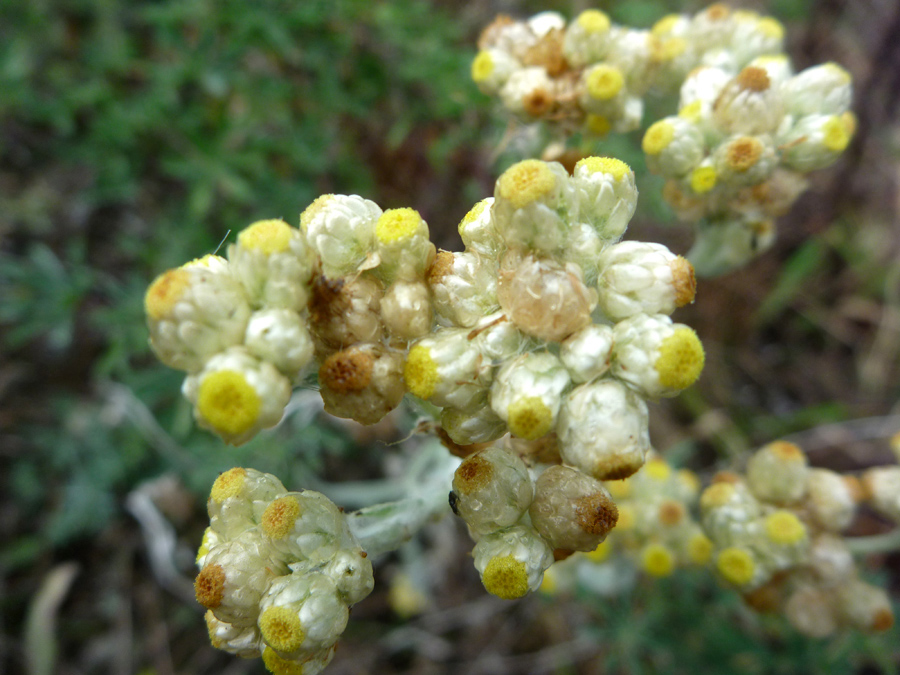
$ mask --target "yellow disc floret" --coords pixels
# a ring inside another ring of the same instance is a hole
[[[270,647],[282,652],[292,652],[300,648],[304,640],[305,635],[297,612],[286,607],[272,606],[263,611],[259,618],[259,627],[263,638]]]
[[[705,534],[698,532],[691,536],[688,542],[687,549],[688,556],[691,562],[698,565],[705,565],[709,560],[711,556],[713,548],[713,543]]]
[[[649,127],[645,133],[642,142],[642,148],[645,153],[649,155],[656,155],[663,151],[672,141],[674,137],[674,126],[669,122],[665,120],[660,120]]]
[[[386,210],[380,217],[376,223],[375,232],[376,237],[381,243],[388,244],[413,237],[420,229],[423,222],[419,213],[411,208],[400,208]]]
[[[679,14],[669,14],[656,22],[651,29],[652,34],[657,37],[661,37],[666,35],[672,31],[672,30],[681,18]]]
[[[275,675],[303,675],[309,672],[305,667],[304,663],[288,660],[282,657],[273,649],[269,647],[265,647],[262,654],[263,663],[267,670]]]
[[[291,531],[301,512],[300,504],[294,496],[285,496],[272,501],[265,510],[261,519],[261,526],[266,535],[274,539],[282,539]]]
[[[795,544],[803,540],[807,536],[806,528],[796,515],[788,511],[782,510],[778,510],[766,517],[765,522],[765,530],[767,538],[772,542],[779,545],[790,545]]]
[[[691,122],[695,123],[699,121],[703,110],[702,103],[700,100],[696,100],[682,107],[678,112],[678,116]]]
[[[710,166],[702,166],[694,169],[690,176],[690,186],[694,193],[699,194],[703,194],[713,189],[717,182],[717,173],[714,167]]]
[[[783,39],[784,35],[784,27],[779,21],[771,17],[763,17],[758,20],[757,27],[764,36],[774,39],[779,40]]]
[[[320,212],[326,207],[328,203],[334,199],[335,195],[331,194],[326,194],[318,197],[301,213],[300,220],[300,227],[305,233],[308,229],[309,222]]]
[[[752,580],[756,571],[756,565],[750,552],[742,547],[730,547],[721,551],[717,557],[716,566],[720,574],[729,582],[738,586],[744,586]]]
[[[703,510],[717,508],[723,506],[729,502],[735,493],[735,488],[731,483],[716,483],[710,486],[702,493],[700,503]]]
[[[733,170],[737,172],[744,172],[756,165],[763,153],[764,147],[761,141],[753,137],[744,136],[736,139],[727,146],[725,154],[725,159],[728,166]]]
[[[703,368],[705,360],[704,350],[696,333],[689,327],[683,326],[676,329],[673,334],[663,340],[659,350],[659,355],[654,366],[662,386],[672,389],[681,390],[693,384],[699,376]]]
[[[488,199],[483,199],[474,205],[463,218],[458,226],[458,230],[461,232],[467,226],[480,217],[488,203]]]
[[[511,202],[512,206],[517,209],[522,208],[552,193],[556,186],[556,177],[545,162],[530,159],[516,163],[504,172],[500,177],[497,183],[497,190],[500,197]]]
[[[160,320],[171,315],[175,306],[190,285],[191,274],[183,269],[174,269],[166,272],[155,279],[148,289],[145,298],[145,313],[150,320]]]
[[[267,255],[284,251],[288,249],[292,236],[292,228],[282,220],[273,219],[255,222],[243,230],[238,236],[238,243],[245,248],[258,250]]]
[[[614,66],[604,64],[600,64],[592,68],[587,75],[586,84],[588,93],[593,99],[600,100],[608,100],[614,98],[621,90],[624,85],[624,78],[621,71]]]
[[[235,467],[219,475],[211,488],[210,499],[216,503],[220,504],[229,498],[239,495],[242,491],[247,473],[245,468]]]
[[[493,60],[489,52],[483,50],[477,55],[472,64],[471,71],[472,78],[476,83],[480,83],[488,79],[494,71],[494,65]]]
[[[603,115],[593,114],[588,114],[586,118],[585,123],[588,131],[593,134],[602,137],[607,135],[611,131],[612,125],[609,119]]]
[[[197,401],[197,410],[204,420],[214,429],[224,435],[236,436],[247,432],[257,423],[262,403],[257,391],[251,386],[240,372],[227,370],[211,373],[202,380]]]
[[[610,27],[610,21],[607,15],[603,11],[593,9],[584,11],[577,17],[576,22],[582,29],[589,33],[600,33],[608,31]]]
[[[208,554],[210,549],[209,544],[210,537],[212,536],[212,527],[207,527],[202,538],[201,544],[199,548],[195,559],[195,563],[199,563],[199,562],[204,556]]]
[[[674,570],[674,566],[675,560],[672,551],[667,547],[659,543],[652,543],[645,546],[641,554],[641,566],[644,571],[654,577],[665,577],[671,575]]]
[[[553,416],[551,411],[541,398],[533,396],[519,398],[508,406],[508,427],[513,435],[528,440],[535,440],[545,435],[551,430],[553,423]]]
[[[668,480],[671,475],[671,467],[663,460],[659,458],[653,458],[648,460],[644,466],[644,474],[657,481],[662,482]]]
[[[525,563],[510,555],[502,556],[496,556],[489,561],[482,575],[482,581],[485,588],[488,592],[500,598],[509,600],[521,598],[528,592],[528,576]]]
[[[591,173],[598,173],[611,174],[616,181],[620,180],[631,172],[631,168],[624,162],[618,159],[609,157],[587,157],[578,161],[575,168],[577,169],[583,166]]]
[[[833,152],[842,152],[847,146],[850,140],[850,136],[847,132],[847,127],[841,117],[837,116],[831,116],[824,124],[822,128],[824,133],[823,140],[825,147]]]
[[[427,399],[432,396],[439,381],[439,376],[436,362],[432,359],[430,350],[426,345],[418,344],[410,349],[404,368],[404,379],[410,392],[423,399]]]

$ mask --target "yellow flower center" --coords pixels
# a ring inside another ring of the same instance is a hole
[[[684,106],[679,110],[678,115],[680,117],[694,123],[698,122],[701,116],[702,110],[702,103],[699,99]]]
[[[659,356],[654,366],[662,386],[672,389],[683,389],[694,383],[699,376],[704,366],[705,358],[703,347],[695,332],[689,327],[683,326],[678,328],[668,337],[664,339],[659,349]]]
[[[440,378],[438,372],[436,363],[431,356],[430,350],[426,345],[418,344],[410,349],[404,368],[404,379],[410,392],[423,399],[428,399],[433,395]]]
[[[585,10],[577,17],[576,22],[585,32],[592,33],[600,33],[608,31],[610,27],[610,21],[607,15],[603,12],[599,10]]]
[[[145,298],[145,312],[148,318],[157,321],[171,315],[174,307],[181,298],[190,285],[191,274],[183,269],[173,269],[166,272],[155,279],[148,289]]]
[[[604,483],[605,486],[615,500],[624,499],[629,497],[631,493],[631,482],[627,479],[608,481]]]
[[[648,461],[644,467],[644,473],[646,475],[654,480],[662,482],[667,480],[671,475],[671,467],[663,460],[659,458],[655,458]]]
[[[688,557],[694,564],[701,565],[705,565],[710,559],[713,548],[711,540],[702,533],[695,533],[690,539],[688,543]]]
[[[272,220],[257,221],[243,230],[238,236],[238,243],[245,248],[258,250],[267,255],[284,251],[288,249],[292,236],[292,228],[282,220]]]
[[[658,543],[653,543],[644,547],[641,556],[641,565],[644,571],[654,577],[665,577],[671,575],[674,570],[674,557],[670,549],[663,545]]]
[[[247,473],[245,468],[235,467],[219,475],[215,481],[211,489],[210,497],[215,503],[220,504],[229,498],[237,496],[242,491]]]
[[[305,635],[297,612],[285,607],[274,606],[266,609],[260,616],[258,624],[264,640],[271,647],[282,652],[292,652],[299,649],[305,639]]]
[[[474,205],[463,218],[458,226],[458,230],[461,232],[469,225],[481,216],[488,203],[488,199],[483,199]]]
[[[382,243],[387,244],[410,238],[419,232],[423,225],[423,221],[419,213],[412,208],[400,208],[386,210],[377,221],[375,229],[376,238]]]
[[[289,660],[282,657],[271,647],[266,646],[263,651],[262,658],[265,667],[274,675],[307,675],[311,671],[305,667],[305,663]]]
[[[589,132],[595,135],[603,137],[609,133],[612,127],[611,123],[608,118],[602,115],[594,114],[588,114],[585,123]]]
[[[651,30],[652,34],[657,37],[661,37],[671,32],[680,19],[680,15],[676,14],[669,14],[655,23]]]
[[[771,17],[762,17],[757,23],[757,27],[763,35],[772,39],[779,40],[783,39],[784,35],[784,27],[779,21]]]
[[[717,182],[717,173],[714,167],[710,166],[701,166],[693,170],[690,177],[690,185],[694,193],[699,194],[703,194],[713,189]]]
[[[515,209],[520,209],[552,193],[556,186],[556,177],[547,164],[539,160],[524,160],[513,165],[502,174],[497,183],[498,194],[501,198],[509,201]]]
[[[840,116],[832,116],[824,123],[823,128],[824,135],[823,142],[826,148],[834,152],[842,152],[847,146],[850,140],[850,136],[847,132],[847,127]]]
[[[328,203],[336,197],[332,194],[326,194],[318,197],[301,213],[300,220],[300,225],[303,232],[307,232],[309,224],[321,211],[325,209]]]
[[[743,172],[748,170],[754,166],[759,160],[762,155],[764,147],[761,141],[752,137],[741,137],[731,142],[726,150],[726,162],[730,168],[737,172]]]
[[[521,397],[508,406],[508,427],[513,435],[528,440],[535,440],[547,434],[551,429],[553,422],[553,416],[551,411],[540,397]]]
[[[748,550],[738,547],[729,547],[720,552],[717,558],[716,565],[719,572],[728,582],[738,586],[743,586],[747,584],[753,579],[756,569],[756,565],[751,554]]]
[[[806,528],[796,515],[788,511],[780,510],[769,515],[765,520],[765,529],[768,539],[774,543],[780,545],[790,545],[798,543],[806,537]]]
[[[295,496],[286,496],[277,499],[270,503],[263,513],[261,520],[261,526],[265,534],[274,539],[282,539],[291,531],[301,512],[300,505]]]
[[[224,435],[239,435],[251,429],[257,423],[262,403],[259,395],[240,372],[223,370],[211,374],[205,377],[200,385],[197,406],[197,410],[205,421],[214,429]]]
[[[490,77],[494,70],[494,63],[489,51],[480,51],[472,63],[471,72],[472,79],[477,83],[483,82]]]
[[[645,133],[642,142],[642,148],[645,153],[649,155],[656,155],[663,151],[672,141],[674,137],[674,128],[672,124],[665,120],[660,120],[649,127]]]
[[[618,512],[619,516],[616,525],[616,531],[626,531],[630,530],[634,527],[636,519],[634,510],[632,506],[628,504],[623,504],[618,506]]]
[[[597,100],[609,100],[616,96],[622,88],[624,84],[624,78],[621,71],[614,66],[601,64],[594,67],[588,72],[586,82],[587,90],[590,96]]]
[[[497,556],[489,561],[482,575],[482,581],[485,588],[488,592],[500,598],[509,600],[521,598],[528,592],[528,575],[525,563],[516,559],[511,555],[501,557]]]
[[[609,157],[588,157],[578,161],[575,167],[576,171],[583,166],[591,173],[600,173],[612,175],[613,179],[618,181],[631,172],[631,168],[624,162],[618,159]]]
[[[731,500],[735,492],[734,486],[728,483],[715,483],[706,489],[701,496],[701,508],[705,510],[717,508],[725,505]]]

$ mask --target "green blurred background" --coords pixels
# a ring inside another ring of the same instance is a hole
[[[278,216],[296,224],[300,211],[320,193],[359,193],[385,207],[411,206],[423,213],[439,247],[459,248],[455,225],[515,156],[497,151],[509,130],[505,119],[468,79],[478,33],[499,11],[521,17],[552,8],[570,16],[595,5],[622,23],[645,27],[672,10],[698,11],[699,2],[536,2],[204,0],[9,0],[0,4],[0,574],[0,671],[12,673],[261,673],[262,665],[222,655],[208,646],[201,614],[184,585],[203,528],[205,495],[217,472],[239,464],[274,472],[293,490],[317,480],[371,479],[404,455],[390,444],[405,433],[412,416],[369,430],[320,418],[310,396],[301,395],[284,425],[237,450],[196,429],[180,393],[181,375],[158,364],[149,352],[142,305],[145,287],[158,273],[216,249],[253,220]],[[655,446],[703,473],[736,464],[747,450],[784,435],[802,443],[816,465],[851,471],[889,460],[885,437],[896,431],[900,340],[900,237],[897,220],[900,12],[894,3],[776,0],[738,4],[782,19],[788,31],[788,50],[800,67],[834,59],[854,73],[860,129],[845,159],[815,178],[811,190],[780,223],[777,248],[742,271],[700,284],[697,303],[677,317],[697,329],[708,351],[708,367],[699,384],[674,401],[652,407]],[[513,605],[485,597],[467,554],[471,545],[459,524],[447,521],[409,550],[386,561],[377,574],[378,590],[358,608],[331,671],[337,673],[683,673],[896,672],[897,632],[876,638],[848,637],[823,644],[798,638],[777,618],[760,620],[701,574],[639,585],[616,598],[530,599]],[[637,170],[643,197],[629,237],[661,241],[682,254],[690,246],[690,231],[673,227],[655,179],[644,174],[637,133],[598,148],[628,161]],[[397,570],[427,566],[428,609],[407,624],[392,608],[385,590]],[[156,505],[172,576],[161,579],[145,541],[154,524],[140,509],[147,499]],[[897,555],[868,560],[880,581],[898,590]],[[856,525],[858,534],[879,532],[885,525],[870,516]]]

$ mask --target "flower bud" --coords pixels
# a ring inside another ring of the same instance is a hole
[[[502,599],[517,599],[538,588],[541,583],[543,573],[553,562],[553,552],[534,529],[525,525],[517,525],[512,527],[487,534],[479,540],[473,551],[475,566],[481,576],[483,585],[488,592]]]
[[[367,344],[358,344],[329,356],[323,363],[319,372],[320,392],[327,412],[337,417],[348,418],[366,425],[374,424],[399,405],[406,391],[403,379],[403,358],[401,354],[388,351],[379,345]]]
[[[320,262],[323,274],[330,279],[351,275],[364,267],[375,248],[375,225],[382,213],[381,209],[373,202],[356,195],[323,195],[315,200],[301,215],[300,224],[310,246]]]
[[[491,387],[490,399],[492,407],[499,417],[505,420],[511,433],[516,436],[530,440],[538,439],[554,429],[563,393],[570,385],[570,378],[559,359],[548,352],[534,352],[519,357],[503,366],[497,375]]]
[[[747,464],[747,479],[749,487],[759,499],[777,504],[791,504],[801,500],[805,493],[808,476],[808,464],[806,456],[800,448],[794,444],[782,441],[776,441],[765,446],[752,455]]]
[[[248,323],[245,335],[244,344],[248,352],[254,356],[273,365],[293,383],[298,383],[302,378],[305,368],[313,358],[313,342],[305,323],[296,312],[285,309],[264,309],[253,313]]]
[[[450,499],[454,510],[467,524],[475,534],[481,535],[515,525],[531,504],[534,493],[533,485],[524,462],[512,452],[496,447],[490,447],[466,458],[455,471]]]

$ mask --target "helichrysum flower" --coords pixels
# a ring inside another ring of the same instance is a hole
[[[314,349],[312,339],[308,330],[306,321],[294,311],[286,309],[263,309],[255,312],[249,317],[244,340],[244,345],[250,354],[273,365],[294,383],[298,383],[304,372],[305,367],[311,362]]]
[[[396,338],[410,340],[422,337],[431,332],[433,321],[433,309],[429,287],[421,280],[401,280],[397,279],[387,288],[380,302],[381,317],[389,333]]]
[[[569,376],[559,358],[548,352],[533,352],[519,357],[503,366],[495,378],[490,395],[491,406],[498,416],[505,420],[511,433],[521,438],[533,440],[545,435],[554,428],[564,392],[570,384]]]
[[[241,344],[251,311],[245,291],[230,274],[227,261],[215,256],[208,256],[160,275],[148,288],[145,298],[145,312],[150,332],[150,344],[158,358],[168,366],[189,372],[196,372],[202,368],[207,359],[228,347]]]
[[[560,344],[560,358],[568,371],[574,383],[583,383],[602,376],[609,370],[611,363],[614,343],[613,330],[610,326],[599,324],[591,324],[574,333]]]
[[[599,257],[599,267],[602,271],[598,280],[600,306],[606,316],[617,321],[638,314],[670,314],[677,308],[693,302],[696,286],[693,268],[683,257],[675,255],[662,245],[650,243],[627,241],[608,247]]]
[[[516,454],[495,445],[466,458],[455,472],[450,499],[454,512],[462,518],[477,536],[509,527],[517,523],[530,505],[534,494],[534,488],[526,466]]]
[[[496,311],[499,307],[497,296],[497,283],[498,265],[497,260],[471,251],[457,252],[439,251],[428,273],[428,283],[433,295],[433,304],[438,322],[444,325],[471,327],[481,318]]]
[[[608,491],[600,482],[570,467],[560,466],[551,466],[544,471],[535,483],[535,496],[529,508],[531,523],[552,548],[570,551],[593,551],[613,528],[618,518],[618,511]]]
[[[863,483],[869,503],[880,513],[886,516],[896,523],[900,523],[900,466],[887,466],[870,469],[863,474]]]
[[[856,496],[847,481],[839,473],[825,469],[818,468],[809,470],[807,482],[807,497],[804,503],[813,521],[821,528],[833,532],[839,532],[849,526],[856,514]]]
[[[642,148],[645,152],[650,170],[669,178],[677,178],[682,177],[699,165],[705,154],[704,139],[701,129],[687,119],[677,116],[672,116],[656,122],[647,129],[642,140]]]
[[[403,354],[389,350],[378,344],[359,343],[351,347],[334,353],[324,360],[319,370],[320,391],[327,412],[338,417],[353,419],[362,424],[374,424],[399,405],[406,391],[403,376]]]
[[[253,306],[257,308],[273,308],[300,311],[305,308],[309,296],[308,287],[313,269],[313,257],[302,232],[281,220],[274,219],[256,222],[240,232],[236,243],[229,246],[228,257],[234,276],[241,281]]]
[[[648,397],[672,396],[693,383],[699,376],[704,364],[704,352],[696,333],[687,326],[675,324],[665,315],[637,314],[616,324],[614,328],[614,342],[612,374]]]
[[[182,388],[183,394],[194,405],[194,416],[199,425],[216,433],[227,443],[237,445],[246,442],[262,429],[272,427],[280,421],[291,394],[291,382],[272,365],[253,356],[244,347],[233,347],[210,358],[199,373],[187,377]]]
[[[369,258],[375,246],[375,226],[382,212],[375,203],[355,195],[323,195],[314,201],[301,215],[301,229],[320,263],[323,273],[331,279],[353,274],[370,263]]]
[[[266,666],[274,673],[319,672],[331,659],[335,643],[346,626],[349,606],[371,593],[373,582],[371,565],[355,541],[340,510],[324,496],[313,491],[287,492],[275,477],[249,469],[235,468],[219,476],[214,485],[208,503],[214,537],[204,537],[205,553],[199,557],[201,569],[194,584],[198,601],[209,610],[206,617],[212,646],[249,658],[262,656]]]
[[[401,208],[384,211],[375,224],[375,249],[378,260],[377,273],[387,284],[397,279],[408,281],[422,278],[434,257],[436,247],[430,242],[428,226],[417,211],[410,208]]]
[[[483,585],[488,592],[502,599],[518,599],[539,587],[545,570],[553,563],[553,554],[551,549],[534,529],[526,525],[515,526],[487,534],[480,539],[473,551],[475,566],[481,576]]]
[[[447,406],[459,409],[470,409],[479,407],[484,402],[492,374],[490,364],[485,362],[477,345],[469,336],[469,331],[464,329],[445,329],[421,340],[411,347],[404,366],[404,380],[412,393],[441,407]]]
[[[782,441],[777,441],[764,446],[752,455],[747,466],[747,479],[749,487],[759,499],[776,504],[789,504],[798,502],[806,493],[808,476],[808,464],[806,456],[800,448],[794,444]]]
[[[607,480],[628,477],[641,467],[650,448],[648,429],[648,412],[644,400],[620,382],[605,378],[576,387],[566,398],[561,410],[557,432],[559,436],[560,450],[563,461],[598,479]]]

